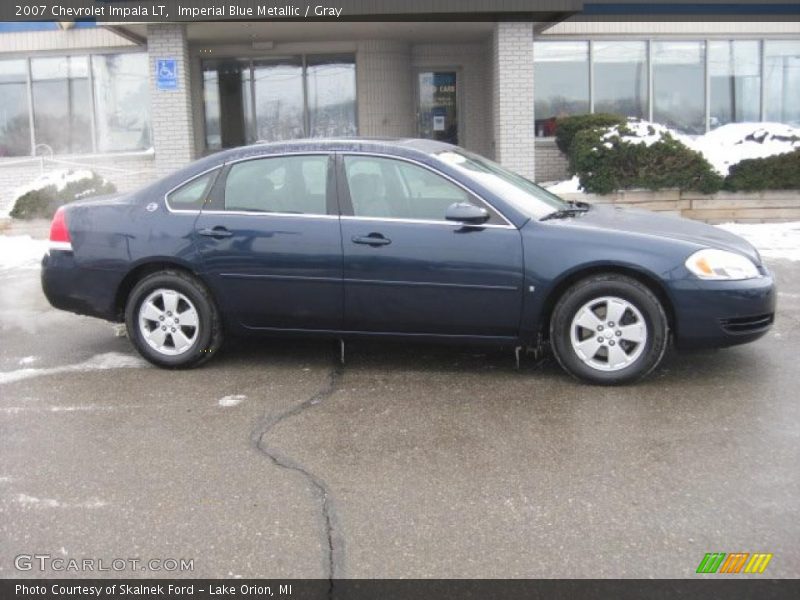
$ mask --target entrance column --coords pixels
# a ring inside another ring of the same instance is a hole
[[[160,177],[195,160],[194,123],[192,113],[191,92],[190,59],[185,24],[166,23],[147,25],[148,54],[149,58],[152,136],[155,153],[156,176]],[[162,72],[157,72],[160,65]]]
[[[497,22],[494,28],[491,46],[492,74],[492,106],[494,149],[494,158],[498,163],[534,181],[534,154],[535,150],[534,103],[533,22]]]

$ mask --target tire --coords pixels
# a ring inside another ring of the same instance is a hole
[[[125,319],[128,335],[137,351],[148,361],[160,367],[177,369],[196,367],[210,359],[222,344],[223,334],[219,312],[209,290],[196,278],[182,271],[166,270],[144,276],[131,290],[126,304]]]
[[[662,360],[668,341],[668,321],[661,302],[646,285],[628,276],[608,273],[591,276],[574,284],[560,297],[551,316],[550,329],[551,346],[558,362],[568,373],[582,381],[603,385],[623,384],[638,380],[650,373]]]

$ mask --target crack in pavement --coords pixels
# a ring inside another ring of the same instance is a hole
[[[338,363],[328,374],[326,385],[309,398],[283,412],[273,415],[267,415],[253,431],[251,438],[257,450],[265,455],[278,467],[299,473],[307,479],[320,504],[325,530],[325,562],[327,570],[327,578],[332,584],[333,580],[343,577],[344,541],[340,533],[334,509],[331,491],[323,480],[309,471],[299,463],[275,448],[268,447],[265,443],[268,434],[276,425],[317,405],[332,395],[336,390],[338,381],[343,373],[343,366]]]

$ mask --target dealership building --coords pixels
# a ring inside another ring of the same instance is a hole
[[[552,139],[556,117],[605,111],[656,121],[690,134],[700,134],[730,122],[771,121],[800,126],[800,23],[797,16],[704,21],[687,19],[615,20],[604,13],[603,2],[494,0],[408,1],[386,13],[385,3],[373,2],[387,21],[246,21],[170,23],[0,23],[0,215],[8,210],[13,188],[55,168],[92,168],[125,191],[219,149],[261,141],[330,136],[415,136],[445,140],[490,157],[539,182],[565,178],[566,163]],[[340,2],[362,8],[372,2]],[[403,21],[401,11],[411,18],[432,20]]]

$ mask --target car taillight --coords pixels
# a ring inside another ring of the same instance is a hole
[[[54,250],[60,250],[71,251],[73,250],[70,236],[66,221],[64,207],[59,207],[56,212],[51,223],[49,242],[49,249]]]

